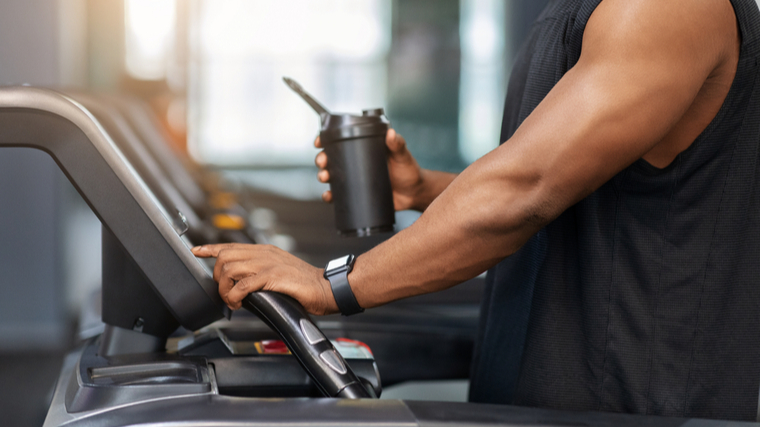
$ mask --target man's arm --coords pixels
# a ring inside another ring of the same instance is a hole
[[[441,290],[473,277],[518,250],[534,233],[638,159],[649,155],[656,163],[689,146],[717,112],[735,72],[738,45],[735,18],[729,0],[604,0],[593,14],[585,31],[581,58],[506,143],[472,164],[432,202],[417,222],[359,258],[349,279],[360,306],[368,308],[401,298]],[[300,275],[278,269],[278,264],[287,263],[289,255],[267,255],[260,246],[220,246],[197,248],[198,256],[219,256],[215,273],[223,299],[235,308],[246,294],[260,288],[289,293],[316,314],[337,311],[326,281],[320,277],[321,270],[312,267],[314,280],[307,281]]]

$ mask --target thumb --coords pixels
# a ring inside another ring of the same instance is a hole
[[[386,136],[386,144],[392,156],[397,157],[397,156],[406,154],[406,142],[404,138],[393,129],[389,129]]]

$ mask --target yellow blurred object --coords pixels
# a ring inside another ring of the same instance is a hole
[[[213,216],[213,224],[216,228],[220,229],[229,230],[241,230],[245,228],[245,220],[241,217],[237,215],[229,214],[217,214]]]
[[[226,192],[216,192],[209,197],[209,203],[212,208],[220,210],[229,209],[237,202],[236,196],[232,193]]]

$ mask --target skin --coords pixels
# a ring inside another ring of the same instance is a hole
[[[445,289],[478,275],[519,249],[533,234],[641,157],[656,167],[665,167],[693,142],[716,115],[730,89],[738,64],[740,37],[730,0],[603,0],[587,24],[580,61],[559,82],[510,139],[457,175],[421,169],[407,149],[404,139],[394,131],[388,131],[389,164],[396,210],[413,209],[424,211],[421,217],[411,226],[358,258],[349,279],[360,306],[370,308],[401,298]],[[197,247],[192,250],[198,257],[217,257],[213,278],[219,282],[220,296],[235,310],[248,293],[262,289],[286,293],[300,301],[309,312],[317,315],[338,312],[329,284],[322,276],[323,271],[271,246],[230,244]],[[316,159],[320,181],[329,182],[329,159],[321,152]],[[331,201],[329,191],[322,198]]]

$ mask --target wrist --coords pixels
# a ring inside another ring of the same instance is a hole
[[[427,169],[420,169],[419,180],[415,186],[412,199],[411,208],[421,212],[425,211],[435,198],[435,196],[430,197],[432,193],[431,188],[431,175],[432,171]]]
[[[364,253],[356,258],[352,272],[349,277],[352,289],[357,302],[363,309],[368,309],[380,306],[392,301],[381,289],[380,281],[383,275],[372,261],[372,257],[370,253]]]
[[[409,208],[418,211],[423,212],[427,207],[430,203],[425,202],[426,196],[425,198],[427,182],[426,178],[429,172],[427,169],[420,169],[420,173],[419,178],[413,187],[411,201]]]
[[[420,174],[420,182],[417,188],[417,193],[414,198],[414,209],[424,212],[429,206],[454,180],[457,176],[457,174],[432,170],[426,169],[421,169]]]
[[[315,279],[321,292],[320,292],[323,303],[321,304],[324,310],[323,315],[331,314],[335,314],[340,312],[331,289],[331,283],[324,276],[324,268],[317,268],[317,275]]]
[[[347,316],[363,312],[364,308],[360,306],[353,291],[348,275],[352,272],[356,258],[354,255],[349,255],[331,260],[326,266],[324,272],[324,278],[329,282],[334,301],[340,313]]]

